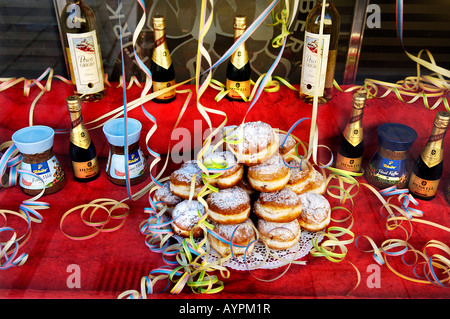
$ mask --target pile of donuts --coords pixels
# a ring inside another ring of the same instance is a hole
[[[312,232],[323,230],[330,222],[330,204],[324,196],[325,186],[323,175],[308,162],[299,160],[295,153],[295,138],[277,132],[267,123],[259,121],[245,123],[240,126],[231,126],[223,128],[221,132],[225,141],[226,149],[210,152],[202,156],[204,167],[222,167],[219,174],[210,174],[205,181],[219,190],[206,196],[206,208],[197,198],[200,190],[205,186],[197,160],[188,161],[170,175],[170,180],[154,192],[154,200],[160,210],[164,207],[172,220],[171,226],[174,233],[182,237],[189,237],[191,232],[194,238],[202,236],[203,232],[198,223],[201,217],[207,214],[207,219],[215,228],[207,236],[211,246],[222,256],[228,256],[232,252],[236,256],[250,253],[253,249],[257,231],[261,240],[270,248],[276,250],[288,249],[299,241],[302,229]]]

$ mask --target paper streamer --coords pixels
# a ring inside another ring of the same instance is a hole
[[[22,159],[22,155],[18,153],[17,147],[10,141],[0,144],[0,178],[2,187],[11,187],[16,185],[20,173],[30,175],[41,180],[43,187],[42,191],[31,199],[25,200],[20,204],[18,212],[0,208],[0,215],[3,219],[3,225],[0,225],[0,233],[11,233],[11,237],[6,242],[0,242],[0,270],[3,270],[23,265],[28,258],[28,254],[18,252],[30,237],[32,228],[32,223],[41,223],[43,218],[38,211],[43,209],[47,209],[51,206],[48,203],[37,200],[44,194],[45,188],[44,181],[37,175],[33,173],[19,169]],[[26,221],[27,225],[25,233],[20,237],[14,228],[8,225],[8,216],[16,216]],[[9,172],[8,183],[3,183],[3,177]]]

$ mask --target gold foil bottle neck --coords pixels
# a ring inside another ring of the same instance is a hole
[[[240,15],[236,16],[235,15],[234,28],[237,29],[242,29],[242,30],[246,28],[246,16]]]
[[[80,96],[73,95],[68,97],[67,97],[66,101],[68,109],[71,112],[77,112],[81,110],[81,101],[79,97]]]
[[[448,112],[443,111],[439,111],[436,115],[434,123],[434,127],[435,126],[439,128],[445,129],[448,127],[450,120],[450,113]]]
[[[157,30],[164,30],[166,26],[165,21],[165,17],[161,15],[156,15],[152,17],[152,21],[154,29]]]
[[[353,107],[358,109],[362,109],[365,107],[366,99],[366,94],[362,92],[357,92],[353,95],[352,104],[353,102]]]

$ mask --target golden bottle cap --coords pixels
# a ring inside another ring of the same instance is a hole
[[[70,112],[76,112],[81,110],[81,102],[80,97],[76,95],[68,96],[66,100],[67,106]]]
[[[154,29],[163,30],[164,30],[166,26],[165,21],[165,17],[161,15],[156,15],[152,17],[152,21]]]
[[[239,16],[235,16],[234,27],[236,29],[245,29],[246,27],[246,16],[242,15],[237,15]]]
[[[449,124],[450,120],[450,112],[440,111],[438,112],[437,112],[434,123],[435,126],[441,128],[447,128]]]
[[[353,102],[352,100],[353,106],[354,108],[361,109],[365,107],[366,99],[366,94],[363,92],[356,92],[353,96]]]

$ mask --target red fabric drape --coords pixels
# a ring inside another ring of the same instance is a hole
[[[145,238],[139,231],[139,225],[149,216],[144,213],[144,208],[149,206],[148,197],[144,196],[135,201],[128,200],[131,211],[122,228],[114,232],[101,234],[89,240],[79,241],[69,239],[60,231],[60,220],[64,213],[73,207],[101,197],[121,200],[127,197],[126,188],[114,185],[107,180],[105,169],[109,147],[101,129],[89,131],[99,153],[101,176],[96,180],[85,185],[73,181],[68,154],[68,134],[56,134],[54,144],[54,152],[65,170],[69,182],[60,192],[40,198],[50,204],[50,209],[41,211],[44,218],[42,224],[32,224],[31,237],[19,251],[30,254],[27,262],[22,266],[0,271],[0,298],[114,298],[127,289],[139,289],[141,277],[164,264],[160,255],[149,251],[144,242]],[[283,270],[232,271],[229,279],[224,279],[225,289],[218,295],[196,295],[186,288],[180,295],[174,296],[166,292],[149,296],[156,298],[316,298],[343,297],[357,284],[356,272],[348,261],[354,264],[361,272],[361,283],[350,297],[361,298],[450,298],[449,290],[430,284],[419,284],[398,277],[385,266],[377,266],[371,254],[360,251],[354,243],[348,245],[349,251],[344,262],[334,263],[322,258],[305,256],[306,266],[293,265],[281,279],[271,282],[262,281],[255,278],[273,278]],[[159,154],[165,154],[169,144],[180,146],[180,134],[189,130],[191,139],[182,139],[188,149],[198,149],[201,145],[201,136],[208,126],[198,110],[194,94],[178,126],[180,129],[171,140],[170,136],[187,94],[178,94],[175,101],[167,105],[148,102],[142,106],[156,118],[158,128],[146,146],[145,135],[154,124],[146,118],[140,106],[129,112],[127,116],[139,119],[143,125],[140,142],[142,150],[148,155],[147,146]],[[378,148],[376,129],[381,123],[392,122],[407,124],[417,131],[418,137],[411,150],[411,157],[417,157],[429,136],[436,111],[426,109],[420,101],[410,104],[399,101],[394,95],[385,98],[368,100],[363,119],[366,146],[363,167]],[[283,86],[276,93],[264,93],[246,117],[246,121],[264,121],[276,128],[287,130],[299,119],[311,116],[312,107],[301,102],[296,92]],[[23,88],[18,85],[3,92],[0,96],[0,143],[10,140],[13,132],[30,124],[28,117],[32,102],[39,92],[38,87],[33,87],[29,97],[23,96]],[[335,91],[334,97],[329,103],[320,106],[318,115],[319,143],[328,146],[335,155],[339,144],[339,137],[348,119],[353,94]],[[56,80],[49,91],[38,100],[34,111],[33,124],[47,125],[57,130],[70,128],[69,117],[65,102],[66,97],[72,94],[72,87]],[[379,213],[381,204],[368,189],[361,187],[355,201],[353,233],[357,236],[368,235],[379,244],[386,239],[385,220]],[[418,201],[425,219],[449,227],[449,204],[444,197],[444,189],[448,183],[449,165],[445,163],[443,176],[436,199],[428,202]],[[224,111],[227,115],[227,125],[238,124],[243,121],[249,104],[214,100],[217,91],[209,87],[199,101],[206,107]],[[88,123],[123,104],[122,89],[108,87],[106,96],[102,101],[83,105],[84,122]],[[413,235],[409,242],[420,251],[431,238],[448,244],[448,233],[430,226],[413,222]],[[16,211],[22,201],[29,198],[17,186],[0,190],[0,208]],[[92,231],[80,222],[78,214],[71,214],[64,222],[64,231],[74,235],[85,235]],[[78,265],[81,273],[81,288],[68,288],[67,280],[71,273],[69,265]],[[308,143],[310,121],[304,121],[292,133]],[[411,277],[412,271],[397,258],[392,258],[392,266]],[[134,86],[126,92],[128,102],[140,97],[141,89]],[[12,224],[20,231],[24,231],[25,221],[8,217],[8,224]],[[380,273],[380,287],[372,287],[370,283],[374,269]],[[222,116],[210,114],[212,124],[216,127],[226,119]],[[330,154],[321,150],[319,160],[327,163]],[[149,177],[146,182],[133,187],[134,194],[151,181]],[[162,168],[162,161],[152,172],[155,176]],[[178,163],[172,163],[166,171],[167,176]],[[447,160],[450,147],[445,142]],[[192,84],[181,88],[195,90]],[[400,239],[404,234],[398,233]]]

